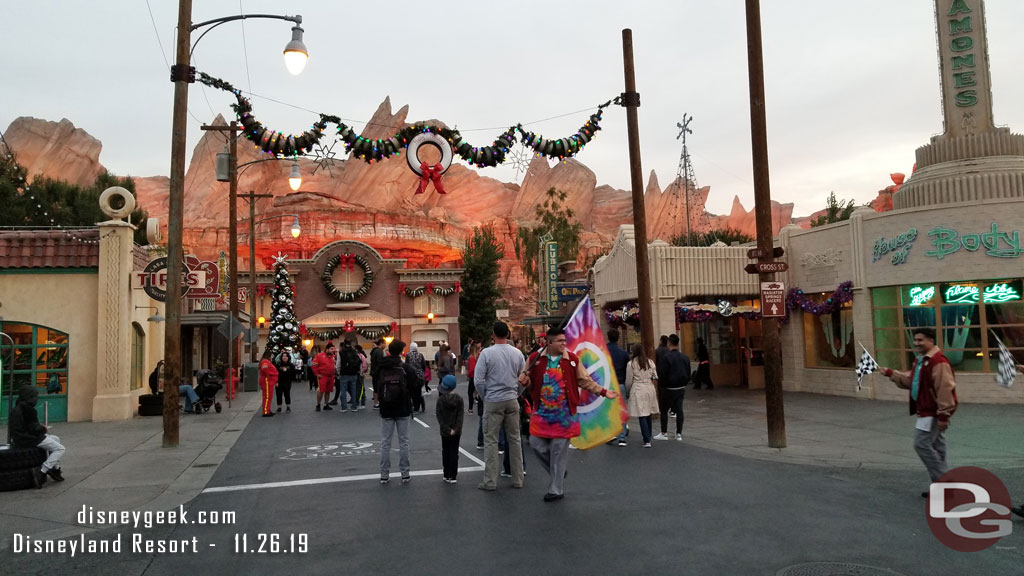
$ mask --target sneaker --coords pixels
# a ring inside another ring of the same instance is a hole
[[[578,450],[578,449],[575,445],[571,444],[569,444],[569,449],[572,450]]]
[[[450,484],[456,484],[458,479],[452,478],[448,480]]]
[[[32,471],[33,480],[33,484],[35,488],[40,489],[46,482],[47,474],[42,472],[40,468],[33,468]]]
[[[676,417],[676,413],[674,411],[670,411],[669,414],[670,417]]]
[[[618,442],[618,446],[623,447],[627,446],[627,441],[625,440],[619,440]]]
[[[677,433],[675,436],[675,440],[680,441],[684,440],[683,439],[683,437],[681,433]]]
[[[506,478],[511,478],[512,476],[512,474],[505,472],[501,472],[500,475],[501,477]]]
[[[349,412],[347,411],[349,410],[344,407],[340,409],[340,412],[345,413]]]
[[[560,494],[546,493],[543,498],[544,502],[551,502],[560,500],[564,498],[564,494]]]
[[[929,491],[925,491],[921,493],[921,497],[926,498],[930,497],[929,496]]]
[[[330,411],[334,409],[329,405],[324,405],[323,410],[328,411]]]
[[[277,414],[278,413],[282,412],[282,409],[279,405],[276,410]]]
[[[389,478],[383,477],[380,480],[380,484],[383,485],[385,485],[389,483]]]
[[[375,410],[379,410],[379,404],[375,404],[371,407]]]
[[[401,482],[403,485],[411,482],[411,476],[404,476],[401,478]]]
[[[477,450],[484,450],[485,448],[486,447],[482,444],[478,444],[476,447]]]
[[[270,412],[272,413],[267,413],[263,414],[263,417],[274,417],[275,415],[275,413],[274,413]]]
[[[643,442],[643,447],[646,448],[651,448],[652,446],[653,445],[649,442],[645,442],[644,444]]]
[[[336,405],[338,404],[338,400],[335,400],[328,402],[328,405]]]
[[[318,404],[317,403],[315,410],[316,411],[321,411],[321,406]]]
[[[291,412],[291,410],[290,405],[286,407],[286,412]]]
[[[668,436],[664,433],[660,433],[652,437],[656,440],[668,440]]]
[[[486,491],[496,491],[496,486],[490,486],[486,484],[482,483],[481,483],[479,484],[478,485],[478,489]]]
[[[60,468],[51,468],[46,474],[55,481],[60,482],[64,480],[62,473]]]
[[[500,455],[504,455],[505,451],[503,450],[499,450],[498,454]]]
[[[468,411],[468,414],[472,415],[473,414],[473,410],[471,407]]]

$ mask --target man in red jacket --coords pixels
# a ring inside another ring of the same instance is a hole
[[[278,371],[272,361],[272,353],[268,348],[263,354],[259,366],[259,383],[262,394],[262,413],[263,417],[273,417],[275,414],[271,410],[271,402],[278,379]]]
[[[943,433],[948,428],[950,419],[957,407],[954,374],[950,362],[936,345],[936,336],[933,328],[915,328],[913,336],[914,345],[919,355],[910,372],[900,372],[885,368],[881,369],[882,373],[901,388],[909,390],[909,413],[918,416],[917,420],[914,447],[929,473],[932,482],[936,482],[948,469],[946,461],[946,445]],[[928,498],[928,491],[924,491],[921,496]]]
[[[313,371],[317,377],[318,386],[316,411],[321,411],[321,401],[323,401],[323,409],[328,411],[333,409],[328,405],[329,398],[334,386],[336,370],[336,365],[335,356],[336,350],[333,343],[328,342],[324,351],[318,354],[314,359],[311,366]]]

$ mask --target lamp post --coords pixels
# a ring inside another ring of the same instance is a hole
[[[174,447],[178,446],[178,389],[181,367],[180,317],[181,313],[181,281],[183,269],[183,207],[188,84],[195,81],[195,69],[189,65],[192,50],[191,33],[199,28],[209,26],[196,42],[212,29],[226,22],[251,18],[264,18],[281,19],[293,22],[292,39],[285,48],[286,65],[293,74],[301,72],[300,60],[304,63],[309,54],[302,42],[301,16],[282,16],[258,14],[224,17],[195,24],[191,22],[192,0],[179,0],[175,64],[171,68],[170,78],[174,85],[170,177],[168,207],[167,273],[169,279],[166,292],[166,324],[164,357],[168,380],[172,383],[164,394],[163,419],[163,447]]]
[[[249,240],[250,284],[249,296],[250,312],[250,328],[252,332],[255,313],[256,279],[255,254],[255,226],[263,222],[288,217],[294,217],[290,232],[293,238],[299,238],[301,231],[298,214],[285,214],[273,216],[255,221],[255,199],[262,197],[272,197],[272,195],[258,195],[251,192],[242,197],[249,201],[250,215],[250,236]],[[254,363],[258,362],[257,354],[256,335],[251,333],[250,346],[250,360]]]

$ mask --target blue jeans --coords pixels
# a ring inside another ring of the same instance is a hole
[[[179,395],[185,397],[185,412],[193,412],[193,405],[199,401],[199,398],[194,388],[190,385],[179,385]]]
[[[358,409],[359,401],[359,390],[358,386],[357,375],[339,375],[340,399],[340,404],[343,409],[346,405],[346,394],[350,399],[350,408],[353,412]]]
[[[391,452],[392,438],[397,428],[400,454],[399,463],[400,471],[403,478],[410,476],[410,469],[409,428],[411,416],[394,419],[381,418],[382,426],[381,463],[380,467],[381,479],[389,479],[391,464]]]

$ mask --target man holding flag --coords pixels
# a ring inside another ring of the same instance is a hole
[[[567,349],[567,337],[564,329],[554,328],[547,332],[547,349],[538,352],[529,365],[520,375],[518,382],[529,389],[529,398],[533,411],[530,421],[530,445],[550,475],[549,489],[544,498],[545,503],[560,500],[564,497],[563,486],[568,458],[569,440],[582,434],[576,406],[580,405],[580,387],[597,396],[613,399],[620,397],[618,391],[606,389],[593,380],[578,357]]]

